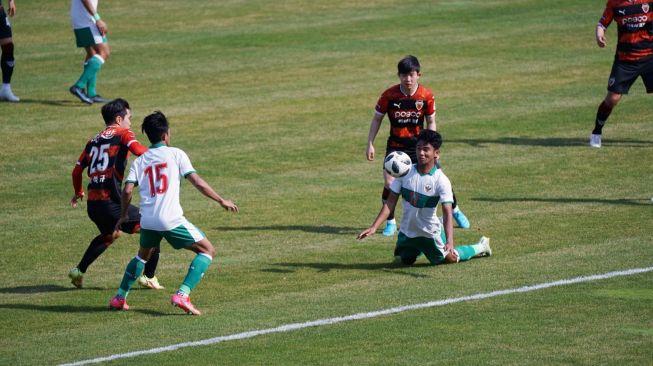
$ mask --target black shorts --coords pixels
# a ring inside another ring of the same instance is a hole
[[[120,205],[110,201],[92,201],[87,203],[87,212],[89,217],[96,225],[102,235],[105,235],[113,233],[116,224],[120,217],[121,208]],[[131,205],[129,206],[128,213],[129,220],[121,225],[121,231],[132,234],[140,227],[140,215],[138,207]]]
[[[3,8],[0,8],[0,39],[11,38],[12,36],[12,32],[10,23],[8,18]]]
[[[411,150],[411,148],[395,148],[388,146],[386,148],[386,153],[383,160],[385,161],[385,157],[387,157],[391,152],[396,151],[400,151],[405,153],[408,154],[413,164],[417,163],[416,149],[414,146]]]
[[[642,77],[647,93],[653,93],[653,56],[651,56],[641,60],[631,62],[625,61],[621,61],[616,58],[613,64],[608,83],[608,91],[619,94],[627,94],[630,88],[639,76]]]

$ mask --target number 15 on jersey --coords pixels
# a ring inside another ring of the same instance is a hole
[[[164,162],[148,166],[144,169],[145,176],[147,176],[149,184],[149,189],[151,197],[155,197],[157,193],[158,194],[163,194],[167,191],[168,187],[167,167],[167,163]]]

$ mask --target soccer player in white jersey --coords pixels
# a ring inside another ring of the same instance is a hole
[[[97,75],[110,54],[110,49],[107,38],[108,28],[107,24],[101,19],[97,10],[98,4],[98,0],[71,0],[71,22],[75,36],[77,47],[84,48],[86,52],[83,71],[77,82],[69,88],[69,91],[83,102],[88,104],[99,103],[105,103],[109,101],[97,94],[96,87]]]
[[[414,165],[406,176],[395,179],[390,186],[390,195],[371,226],[358,235],[359,240],[374,234],[396,205],[400,196],[403,200],[403,212],[400,225],[395,254],[404,265],[412,265],[420,254],[424,254],[431,264],[455,263],[468,260],[477,256],[490,256],[492,252],[489,243],[489,238],[483,237],[475,244],[454,246],[452,205],[453,201],[453,194],[449,178],[435,165],[439,158],[442,141],[441,135],[435,131],[427,129],[421,131],[417,139],[416,152],[418,163]],[[443,218],[442,224],[437,215],[437,204],[441,202]],[[441,230],[444,230],[446,242],[441,237]]]
[[[109,303],[109,309],[120,310],[128,310],[126,298],[131,287],[143,272],[144,266],[155,248],[159,247],[161,241],[164,237],[173,248],[190,250],[198,254],[191,263],[185,279],[177,292],[171,298],[172,304],[193,315],[201,315],[200,311],[194,307],[190,300],[189,294],[205,274],[215,254],[215,250],[212,244],[201,231],[185,218],[179,200],[181,177],[188,179],[194,187],[207,197],[217,202],[226,210],[237,213],[239,209],[232,201],[224,199],[209,186],[195,171],[186,153],[179,148],[169,147],[170,141],[169,123],[162,112],[155,112],[145,117],[141,130],[146,133],[152,145],[149,150],[133,162],[126,180],[122,195],[122,214],[116,228],[126,219],[134,188],[139,185],[141,220],[140,248],[138,254],[128,264],[118,291]]]

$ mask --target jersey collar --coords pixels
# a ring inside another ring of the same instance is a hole
[[[166,146],[164,142],[158,142],[158,143],[151,145],[150,148],[155,148],[162,147]]]
[[[435,164],[431,170],[427,173],[423,174],[419,171],[419,167],[418,164],[415,164],[415,167],[418,173],[421,176],[429,175],[433,176],[435,174],[438,169],[437,164]]]

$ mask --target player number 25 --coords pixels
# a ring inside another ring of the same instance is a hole
[[[166,173],[167,163],[159,163],[152,166],[145,167],[144,173],[148,178],[151,197],[155,197],[157,193],[158,194],[162,194],[166,192],[168,187],[168,179]]]

